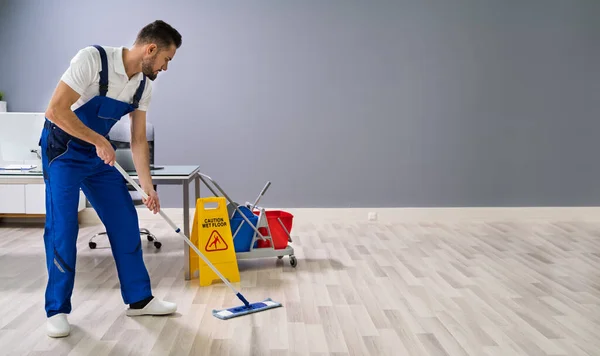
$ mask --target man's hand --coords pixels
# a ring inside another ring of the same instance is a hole
[[[110,143],[105,137],[101,137],[95,145],[96,146],[96,150],[98,157],[102,159],[106,164],[113,166],[116,158],[116,154],[114,148]]]
[[[158,196],[155,190],[153,189],[147,189],[149,190],[144,189],[144,190],[148,196],[148,198],[147,199],[143,199],[144,204],[155,214],[159,212],[160,210],[160,204]]]

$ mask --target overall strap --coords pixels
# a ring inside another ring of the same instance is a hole
[[[99,86],[100,96],[106,96],[106,95],[108,91],[108,73],[107,56],[105,51],[104,48],[98,45],[93,45],[99,52],[100,54],[102,66],[102,70],[100,72],[100,79]]]
[[[139,85],[133,98],[133,101],[132,106],[137,109],[142,96],[143,92],[145,88],[146,77],[144,74],[143,77]]]

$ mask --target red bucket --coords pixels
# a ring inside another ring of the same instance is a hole
[[[265,211],[266,217],[274,244],[274,248],[277,250],[286,248],[288,244],[288,235],[286,231],[291,234],[291,232],[293,221],[293,215],[284,211]],[[270,241],[264,241],[259,239],[257,242],[257,247],[260,248],[270,247]],[[268,235],[268,231],[264,228],[260,228],[259,232],[264,236]],[[260,211],[255,211],[255,215],[259,215]]]

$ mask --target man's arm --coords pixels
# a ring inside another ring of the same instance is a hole
[[[142,189],[147,192],[154,189],[150,173],[149,160],[149,146],[146,135],[146,111],[136,110],[130,113],[131,123],[131,147],[134,163],[140,182]]]
[[[149,146],[146,135],[146,111],[136,110],[130,113],[131,123],[131,147],[134,163],[140,182],[142,189],[147,192],[154,189],[152,179],[150,173]]]
[[[56,88],[45,113],[46,118],[47,118],[67,133],[82,140],[86,141],[96,146],[97,155],[107,164],[113,165],[115,160],[115,153],[113,148],[110,144],[107,139],[89,128],[83,123],[71,109],[71,106],[79,99],[80,95],[71,88],[71,87],[61,80]]]
[[[52,122],[71,135],[95,145],[97,145],[101,138],[103,137],[86,126],[76,115],[70,108],[81,96],[64,82],[60,81],[54,92],[47,109],[45,115]]]
[[[86,126],[75,114],[70,107],[79,99],[81,95],[91,84],[96,78],[100,65],[96,59],[97,51],[91,48],[84,48],[77,53],[72,59],[69,66],[62,76],[53,94],[45,114],[47,118],[70,135],[92,144],[96,146],[97,155],[107,164],[113,165],[115,158],[115,154],[114,150],[106,138],[95,132]]]
[[[160,210],[160,205],[158,197],[154,189],[150,171],[149,154],[149,146],[146,135],[146,112],[141,110],[136,110],[130,113],[131,123],[131,148],[135,167],[140,181],[140,185],[144,191],[148,194],[149,198],[143,201],[149,209],[156,213]]]

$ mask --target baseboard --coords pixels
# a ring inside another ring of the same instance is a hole
[[[600,207],[479,207],[459,207],[457,208],[339,208],[323,209],[319,208],[309,209],[282,209],[293,214],[296,219],[306,221],[344,221],[407,222],[459,221],[471,220],[476,221],[519,220],[573,220],[600,221]],[[375,213],[375,220],[370,220],[370,213]]]
[[[283,210],[293,214],[295,221],[312,222],[318,223],[339,221],[408,222],[462,221],[469,220],[473,221],[524,220],[581,221],[600,221],[600,207],[479,207],[465,208],[458,208],[296,208],[284,209],[274,208],[268,210]],[[85,223],[99,223],[99,218],[92,208],[88,208],[80,213],[80,222]],[[162,210],[175,222],[181,223],[183,219],[183,211],[179,208],[166,208]],[[147,220],[162,219],[159,215],[155,215],[144,207],[139,207],[138,212],[140,220]],[[368,213],[376,213],[376,220],[370,220]],[[190,220],[193,220],[194,209],[190,209]]]
[[[37,225],[44,225],[46,217],[45,214],[0,214],[0,224],[7,224],[30,225],[34,226]],[[97,215],[92,211],[88,211],[84,213],[85,209],[78,212],[78,220],[81,224],[82,220],[82,215],[84,219],[89,219],[91,215]]]

